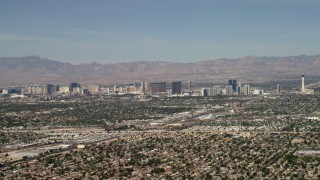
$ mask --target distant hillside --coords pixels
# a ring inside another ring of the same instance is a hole
[[[195,63],[177,63],[154,61],[146,61],[127,63],[101,64],[96,63],[75,65],[41,58],[36,56],[0,58],[0,84],[15,84],[59,82],[70,82],[72,81],[86,83],[107,83],[126,82],[149,81],[163,81],[186,80],[207,80],[231,78],[250,79],[263,78],[290,77],[298,76],[302,73],[309,75],[320,75],[320,55],[314,56],[300,56],[278,57],[244,57],[236,59],[222,59],[203,61]]]

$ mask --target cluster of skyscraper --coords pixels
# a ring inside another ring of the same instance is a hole
[[[167,90],[167,82],[151,82],[153,83],[145,82],[141,82],[140,87],[132,86],[127,86],[123,87],[115,85],[113,89],[103,88],[98,85],[92,84],[83,87],[78,83],[71,83],[68,85],[58,85],[48,84],[43,86],[35,85],[30,85],[15,91],[11,90],[13,93],[19,93],[27,95],[57,95],[62,94],[66,95],[75,94],[92,94],[96,93],[117,94],[123,94],[127,93],[138,94],[148,94],[150,95],[155,94],[176,95],[180,95],[184,93],[191,95],[197,95],[196,91],[192,91],[192,82],[188,81],[186,85],[186,89],[182,88],[182,81],[176,81],[171,83],[171,89]],[[248,84],[241,88],[241,87],[237,85],[237,80],[229,80],[229,85],[224,88],[219,86],[215,86],[212,88],[202,88],[200,95],[207,96],[223,94],[228,95],[240,94],[241,93],[247,95],[250,93],[250,88]],[[8,90],[7,94],[11,94]]]
[[[152,93],[150,94],[159,93],[163,93],[167,92],[166,83],[167,82],[155,82],[151,83],[147,82],[141,82],[141,93]],[[176,81],[178,82],[172,82],[171,94],[181,94],[182,92],[182,82],[180,81]],[[191,81],[188,82],[188,86],[191,90]],[[190,83],[190,87],[189,85]]]
[[[45,95],[64,94],[85,94],[98,92],[99,88],[99,86],[94,84],[83,87],[78,83],[71,83],[68,85],[58,85],[48,84],[44,86],[38,85],[31,85],[24,87],[26,88],[21,88],[21,93],[25,94],[40,95]]]
[[[208,96],[225,95],[245,95],[249,95],[250,93],[250,86],[248,85],[244,85],[242,88],[240,84],[239,86],[236,79],[231,79],[229,80],[228,81],[228,85],[224,87],[219,86],[215,86],[212,88],[202,88],[201,91],[201,95],[204,96]]]

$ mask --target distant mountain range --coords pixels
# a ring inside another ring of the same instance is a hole
[[[210,60],[193,63],[179,63],[155,61],[144,61],[128,63],[99,64],[97,63],[75,65],[68,63],[40,58],[36,56],[18,57],[6,57],[0,58],[0,84],[5,85],[11,84],[46,83],[66,83],[70,82],[91,83],[119,83],[145,81],[155,82],[162,81],[195,80],[200,81],[223,80],[228,78],[249,79],[274,78],[281,77],[299,77],[301,73],[312,76],[320,75],[320,55],[310,56],[302,55],[300,56],[276,57],[253,57],[253,56],[234,59],[224,59]]]

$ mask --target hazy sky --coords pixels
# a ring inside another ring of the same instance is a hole
[[[74,63],[93,62],[103,63],[114,62],[125,62],[145,60],[159,60],[177,62],[192,62],[220,58],[231,58],[251,55],[260,56],[266,55],[273,56],[280,56],[305,54],[309,55],[320,54],[320,0],[315,0],[0,0],[0,57],[36,55],[46,58]]]

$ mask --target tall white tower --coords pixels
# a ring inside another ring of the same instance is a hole
[[[280,88],[280,84],[277,84],[277,87],[276,94],[280,94],[281,90]]]
[[[301,94],[305,94],[305,90],[304,81],[304,76],[306,75],[302,74],[301,77],[301,84],[302,82],[301,90]]]

